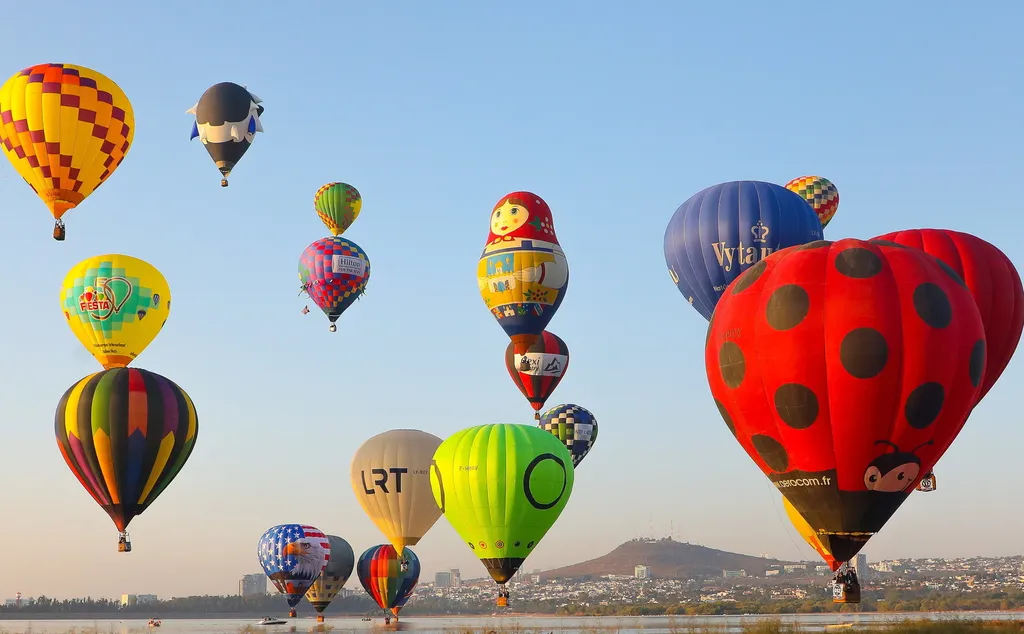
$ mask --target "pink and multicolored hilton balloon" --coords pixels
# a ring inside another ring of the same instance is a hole
[[[344,311],[364,292],[370,276],[370,262],[365,252],[353,241],[339,237],[327,237],[316,241],[308,246],[301,255],[298,269],[302,289],[327,316],[331,323],[329,330],[334,333],[337,329],[335,323]]]

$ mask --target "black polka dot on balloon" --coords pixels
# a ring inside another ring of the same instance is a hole
[[[947,327],[950,323],[952,318],[952,307],[948,297],[941,287],[931,282],[924,282],[913,291],[913,303],[918,316],[929,326],[939,329]]]
[[[888,348],[884,335],[872,328],[859,328],[851,331],[846,335],[841,343],[840,354],[840,360],[843,367],[848,373],[857,378],[868,379],[875,377],[884,369],[888,356]]]
[[[819,411],[819,403],[817,397],[811,389],[803,385],[795,383],[789,383],[779,386],[774,395],[774,404],[779,417],[790,427],[796,429],[805,429],[811,426],[817,418]]]
[[[736,437],[736,432],[733,420],[732,419],[728,412],[722,404],[722,403],[715,399],[715,404],[720,414],[731,433]]]
[[[866,279],[881,273],[883,266],[882,259],[869,249],[861,247],[853,247],[844,250],[837,254],[834,267],[844,276],[857,279]]]
[[[832,244],[832,242],[827,240],[816,240],[799,246],[796,250],[811,250],[828,246]]]
[[[945,395],[943,386],[935,382],[926,382],[914,389],[907,398],[904,411],[907,422],[910,426],[916,429],[925,429],[936,420],[942,410]]]
[[[788,466],[788,456],[783,446],[776,440],[768,436],[759,434],[752,436],[751,441],[758,454],[767,465],[771,469],[776,472],[783,472],[787,470]]]
[[[965,288],[968,288],[962,277],[948,264],[944,261],[936,257],[935,261],[942,270],[959,285]]]
[[[810,299],[806,291],[797,284],[789,284],[780,287],[774,291],[767,302],[765,315],[768,325],[777,331],[788,330],[800,324],[808,314],[810,306]]]
[[[732,289],[732,294],[737,294],[747,289],[763,275],[767,266],[765,261],[761,260],[754,265],[743,272],[735,282]]]
[[[980,385],[985,367],[986,344],[984,340],[979,339],[972,348],[969,363],[969,374],[972,385],[976,387]]]
[[[742,382],[745,375],[745,359],[742,351],[738,345],[731,341],[724,342],[719,351],[719,366],[722,377],[727,386],[734,389],[738,387]]]

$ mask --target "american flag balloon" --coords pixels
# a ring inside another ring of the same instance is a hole
[[[306,592],[328,564],[330,557],[330,546],[327,536],[314,526],[295,524],[283,524],[268,529],[260,538],[258,548],[258,557],[265,572],[279,592],[286,595],[289,606],[293,608],[301,601]]]

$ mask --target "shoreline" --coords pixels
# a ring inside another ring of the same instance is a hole
[[[684,614],[666,615],[577,615],[534,613],[480,614],[417,614],[400,617],[400,622],[433,619],[455,620],[459,619],[482,620],[521,619],[556,620],[597,619],[621,620],[626,619],[677,619],[681,620],[698,619],[749,618],[753,617],[770,618],[801,616],[823,616],[828,615],[845,618],[871,614],[874,620],[881,616],[912,618],[921,615],[950,614],[1007,614],[1024,613],[1024,607],[1014,609],[909,611],[761,613],[720,615],[688,615]],[[261,619],[266,613],[200,613],[190,612],[161,616],[158,610],[152,614],[134,613],[129,614],[115,613],[76,613],[70,612],[48,613],[43,612],[12,614],[0,614],[0,621],[109,621],[113,622],[136,621],[147,621],[151,618],[157,618],[163,621],[190,620],[234,620]],[[326,622],[366,618],[366,614],[342,614],[338,615],[325,615]],[[316,614],[301,614],[290,620],[315,620]],[[383,614],[369,616],[374,621],[383,620]]]

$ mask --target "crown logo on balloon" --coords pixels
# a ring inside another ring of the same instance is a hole
[[[751,232],[753,236],[753,243],[765,243],[770,232],[770,228],[765,225],[761,220],[758,220],[756,224],[751,227]]]

